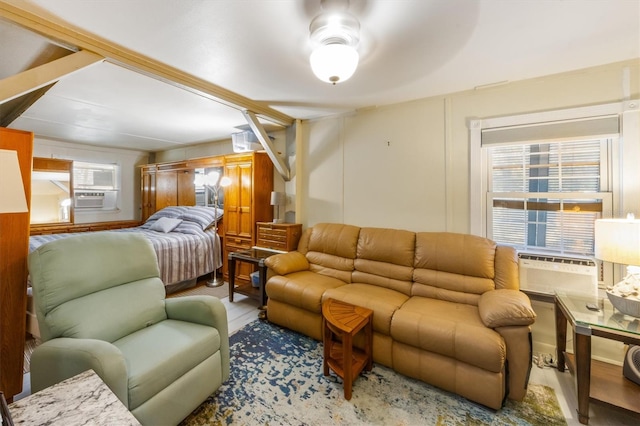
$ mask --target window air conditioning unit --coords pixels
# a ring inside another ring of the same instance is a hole
[[[255,151],[264,150],[256,135],[251,131],[242,131],[244,132],[232,133],[232,145],[234,153],[239,153]]]
[[[105,192],[85,192],[75,191],[74,201],[74,207],[78,209],[102,209],[104,206]]]
[[[520,289],[538,293],[554,295],[556,290],[564,291],[568,293],[579,293],[589,297],[598,298],[598,268],[595,261],[585,258],[571,258],[554,256],[519,253],[519,262]]]

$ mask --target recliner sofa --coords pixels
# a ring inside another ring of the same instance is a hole
[[[31,391],[35,392],[92,368],[143,425],[175,425],[194,410],[230,376],[228,326],[225,305],[213,296],[193,296],[165,299],[165,289],[160,277],[155,251],[149,241],[140,234],[99,232],[66,238],[47,243],[30,253],[28,262],[42,342],[34,351],[31,358]]]
[[[476,236],[443,232],[414,232],[393,229],[357,227],[351,225],[322,223],[304,231],[297,251],[271,256],[265,262],[269,269],[269,278],[266,284],[268,320],[320,340],[322,336],[322,301],[331,298],[373,309],[373,360],[398,372],[455,393],[491,408],[499,409],[507,397],[519,401],[525,396],[531,365],[532,350],[530,325],[536,320],[528,296],[519,291],[518,265],[515,249]]]

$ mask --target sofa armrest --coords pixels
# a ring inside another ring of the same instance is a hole
[[[230,373],[230,356],[227,311],[224,305],[217,297],[202,295],[187,296],[165,299],[165,306],[168,318],[178,320],[205,325],[217,329],[220,336],[220,348],[223,372],[223,381],[228,380]]]
[[[31,357],[30,377],[31,383],[31,392],[33,393],[72,377],[85,371],[91,369],[97,374],[114,393],[123,404],[128,408],[128,374],[126,362],[121,352],[117,347],[106,341],[91,339],[65,338],[56,338],[43,343],[36,348]]]
[[[272,270],[278,275],[285,275],[296,272],[308,270],[310,267],[309,263],[305,256],[301,253],[296,251],[278,254],[268,257],[265,261],[265,265]]]
[[[485,326],[492,328],[508,326],[517,326],[530,325],[534,323],[536,315],[526,294],[516,290],[506,289],[490,290],[482,294],[478,303],[479,314]]]

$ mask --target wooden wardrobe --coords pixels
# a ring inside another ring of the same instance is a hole
[[[273,221],[273,208],[270,204],[270,196],[274,183],[274,171],[273,164],[265,152],[248,152],[173,162],[146,165],[141,168],[141,184],[142,222],[155,212],[167,206],[176,205],[195,205],[195,187],[194,182],[195,168],[221,168],[233,183],[224,189],[224,211],[223,224],[219,232],[223,242],[223,273],[228,281],[227,263],[228,253],[248,249],[257,244],[256,223]],[[246,282],[250,279],[249,275],[253,270],[253,266],[240,262],[237,269],[237,279]]]
[[[22,391],[24,353],[26,326],[26,308],[27,260],[29,245],[29,232],[30,214],[26,213],[8,213],[0,214],[0,391],[4,392],[6,398],[10,400]],[[0,128],[0,149],[17,151],[27,204],[30,209],[33,142],[33,133]]]

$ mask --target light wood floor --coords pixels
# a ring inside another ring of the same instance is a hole
[[[577,419],[577,397],[574,379],[568,371],[561,373],[550,367],[540,368],[534,365],[531,372],[530,382],[550,386],[555,390],[562,410],[569,426],[580,425]],[[231,334],[257,318],[258,312],[258,302],[236,293],[233,304],[226,297],[221,299],[227,309],[227,313],[229,324],[229,333]],[[640,419],[627,415],[621,411],[595,404],[590,404],[590,426],[635,426],[640,424]],[[22,394],[16,396],[16,400],[30,394],[29,373],[25,374],[24,390]]]

